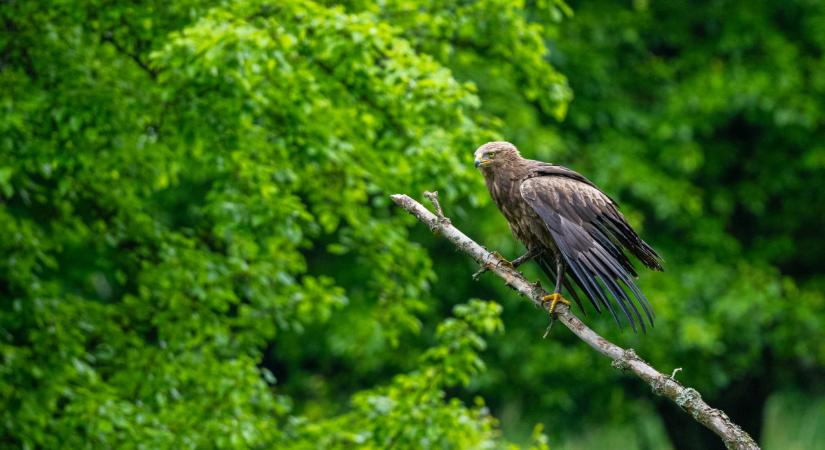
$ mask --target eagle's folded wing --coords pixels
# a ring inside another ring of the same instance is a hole
[[[591,184],[562,174],[538,176],[527,179],[520,186],[521,195],[542,220],[549,231],[567,267],[566,274],[590,299],[597,311],[604,307],[610,311],[616,321],[621,324],[613,304],[617,305],[635,331],[637,321],[645,331],[645,324],[632,298],[636,299],[652,325],[653,313],[647,300],[632,279],[637,275],[621,247],[627,248],[649,267],[661,270],[659,256],[632,229],[618,210],[612,200]]]

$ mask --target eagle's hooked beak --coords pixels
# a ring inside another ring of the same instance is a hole
[[[478,168],[483,165],[485,165],[491,162],[491,160],[489,159],[475,159],[474,162],[475,167]]]

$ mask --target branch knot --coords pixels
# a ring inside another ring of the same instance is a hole
[[[629,349],[624,349],[621,356],[612,361],[611,366],[616,369],[626,373],[630,368],[630,360],[638,360],[639,358],[634,349],[628,348]]]
[[[701,401],[701,396],[698,391],[692,388],[688,387],[679,392],[674,401],[680,408],[685,409],[689,403],[693,402],[698,400]]]

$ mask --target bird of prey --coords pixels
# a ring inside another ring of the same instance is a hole
[[[634,331],[638,323],[644,332],[647,328],[636,304],[640,305],[652,327],[653,314],[647,299],[633,281],[637,275],[624,250],[634,255],[648,268],[661,271],[663,262],[653,248],[643,241],[627,222],[614,201],[583,176],[563,166],[523,158],[515,146],[507,142],[488,142],[475,151],[475,165],[482,173],[492,198],[509,223],[513,235],[525,245],[527,252],[510,263],[515,267],[529,260],[535,260],[546,274],[557,281],[553,292],[542,299],[545,303],[550,302],[550,313],[554,312],[557,303],[570,304],[561,294],[562,285],[583,311],[583,306],[576,288],[588,298],[597,312],[607,309],[621,328],[620,314],[624,316]]]

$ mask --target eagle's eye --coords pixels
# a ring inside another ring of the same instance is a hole
[[[489,152],[485,155],[485,159],[493,159],[495,155],[495,153],[493,152]]]

